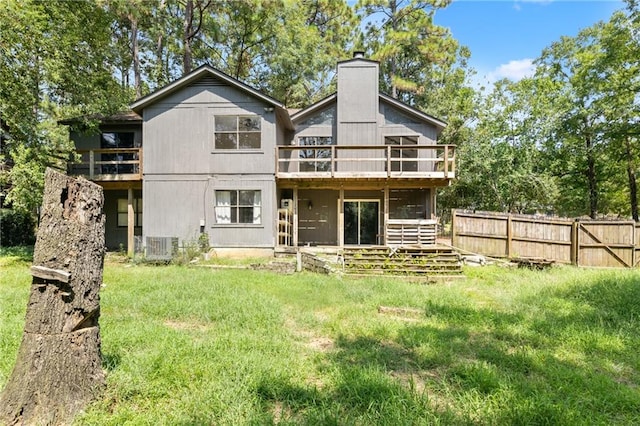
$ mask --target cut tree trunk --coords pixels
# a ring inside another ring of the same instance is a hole
[[[46,173],[42,212],[34,253],[34,266],[30,269],[33,277],[26,315],[24,332],[14,369],[0,398],[0,424],[69,424],[75,415],[103,390],[105,382],[101,361],[99,325],[99,292],[102,282],[104,251],[104,236],[103,193],[101,187],[81,178],[75,179],[48,169]]]

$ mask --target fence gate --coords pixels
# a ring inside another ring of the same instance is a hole
[[[616,220],[612,221],[584,219],[550,218],[536,216],[487,212],[471,212],[460,210],[452,210],[452,245],[465,251],[498,257],[541,258],[561,263],[569,263],[582,266],[601,267],[640,267],[640,224],[627,220]]]
[[[635,267],[635,222],[581,221],[576,223],[577,229],[577,250],[576,263],[581,266],[616,267]]]

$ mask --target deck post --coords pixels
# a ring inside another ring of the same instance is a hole
[[[344,246],[344,190],[342,186],[339,191],[338,210],[338,243],[341,248],[345,247]]]
[[[447,179],[448,177],[448,165],[449,167],[448,161],[449,163],[448,154],[448,145],[445,145],[444,148],[444,178]]]
[[[383,207],[384,211],[383,216],[383,245],[387,246],[388,237],[388,233],[389,209],[389,197],[390,193],[389,189],[389,185],[384,185],[384,203]]]
[[[293,190],[293,246],[298,248],[298,189],[296,186]]]
[[[134,253],[134,236],[135,216],[134,207],[133,188],[130,186],[127,191],[127,253],[129,257],[133,257]]]
[[[89,179],[92,180],[94,179],[94,152],[95,151],[91,150],[89,152]]]
[[[336,149],[335,145],[331,145],[331,162],[330,166],[331,170],[331,176],[332,178],[335,177],[336,165]]]
[[[387,145],[386,150],[386,163],[387,173],[387,177],[390,177],[391,175],[391,146],[389,145]]]

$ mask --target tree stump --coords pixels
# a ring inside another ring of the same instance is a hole
[[[81,178],[75,179],[48,169],[45,176],[45,187],[41,220],[34,252],[34,265],[31,269],[33,277],[26,315],[24,332],[14,369],[0,397],[0,423],[13,424],[69,424],[77,412],[82,409],[103,390],[105,382],[101,361],[99,324],[99,291],[101,287],[104,255],[104,237],[103,192],[101,187]]]

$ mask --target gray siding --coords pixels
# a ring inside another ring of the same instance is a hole
[[[359,145],[376,144],[378,123],[378,64],[370,61],[354,60],[338,64],[337,122],[337,132],[338,144],[345,145]]]
[[[216,173],[269,174],[275,173],[275,157],[276,131],[275,112],[266,112],[264,103],[249,96],[240,90],[225,86],[217,85],[213,79],[205,79],[202,83],[184,88],[176,93],[146,108],[143,113],[146,144],[144,155],[145,174]],[[262,130],[261,149],[254,151],[215,151],[214,146],[214,115],[259,115],[262,119],[261,126]]]
[[[144,180],[143,187],[144,198],[143,207],[143,228],[145,237],[178,237],[181,244],[197,241],[200,234],[200,221],[206,219],[208,212],[206,201],[207,179],[199,176],[183,176],[178,179],[157,178]]]
[[[149,106],[143,110],[145,141],[144,154],[145,236],[179,237],[182,242],[198,239],[203,221],[212,247],[273,247],[275,243],[275,146],[277,137],[284,138],[284,133],[276,131],[276,112],[265,110],[266,104],[241,90],[223,85],[217,80],[208,77],[187,86]],[[214,194],[217,189],[250,189],[262,191],[262,223],[258,225],[219,225],[215,223]],[[214,115],[257,115],[261,117],[261,149],[243,150],[216,151],[214,147]]]

